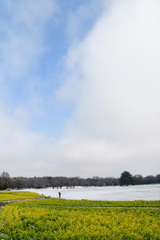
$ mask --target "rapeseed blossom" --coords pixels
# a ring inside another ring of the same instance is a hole
[[[17,202],[6,206],[1,210],[0,219],[0,232],[4,234],[3,239],[43,239],[111,239],[160,239],[160,214],[159,201],[145,201],[122,202],[88,201],[82,201],[58,199],[47,199],[43,200]],[[149,206],[157,206],[154,208],[144,208],[144,204],[146,207]],[[141,208],[137,208],[134,206],[141,206]]]

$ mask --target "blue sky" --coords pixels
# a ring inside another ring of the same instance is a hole
[[[72,105],[66,106],[56,101],[55,92],[60,86],[63,81],[63,73],[65,66],[65,57],[71,45],[83,40],[88,31],[92,28],[98,16],[102,10],[97,1],[61,1],[60,3],[54,1],[36,1],[24,3],[23,1],[17,1],[13,4],[11,1],[1,2],[1,36],[3,36],[1,43],[2,53],[7,55],[1,57],[5,65],[11,65],[11,71],[8,67],[5,71],[5,82],[1,84],[5,91],[3,98],[9,108],[8,110],[12,115],[17,108],[21,108],[29,112],[30,120],[29,126],[33,131],[37,131],[48,136],[53,135],[57,138],[62,132],[66,119],[70,118],[73,110]],[[17,60],[22,61],[22,66],[18,63],[12,63]],[[6,52],[8,46],[11,51]],[[31,52],[27,53],[27,47]],[[47,8],[43,10],[43,5]]]
[[[159,31],[160,17],[160,4],[158,0],[138,0],[134,1],[128,0],[119,1],[115,0],[64,0],[60,1],[54,0],[31,0],[25,1],[19,0],[13,1],[0,1],[0,128],[1,132],[0,141],[0,155],[2,171],[7,171],[12,176],[79,176],[83,177],[94,176],[119,176],[123,170],[129,170],[132,174],[153,175],[158,174],[160,151],[160,114],[159,79],[160,73],[159,69],[160,35]]]

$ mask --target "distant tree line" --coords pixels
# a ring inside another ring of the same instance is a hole
[[[70,177],[60,177],[62,176],[56,177],[47,176],[43,177],[34,177],[30,178],[24,177],[17,177],[11,178],[7,172],[3,172],[0,176],[0,190],[4,190],[9,188],[13,189],[34,188],[45,188],[50,187],[55,188],[59,188],[63,187],[70,188],[77,186],[105,186],[130,185],[151,184],[156,184],[160,183],[160,174],[153,176],[151,175],[144,177],[141,175],[136,175],[132,176],[129,172],[125,171],[121,174],[120,178],[109,177],[103,178],[95,176],[91,178]]]
[[[0,190],[4,190],[8,188],[11,183],[11,179],[8,173],[6,172],[2,172],[2,174],[0,176]]]

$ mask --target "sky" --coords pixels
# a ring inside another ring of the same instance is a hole
[[[5,171],[9,173],[11,177],[20,176],[32,177],[37,176],[44,176],[91,177],[95,176],[104,177],[119,177],[123,171],[129,171],[132,175],[139,174],[143,176],[160,174],[160,59],[160,0],[60,0],[14,0],[0,0],[0,158],[1,172]]]

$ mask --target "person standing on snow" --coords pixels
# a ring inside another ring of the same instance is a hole
[[[61,192],[57,193],[59,194],[59,198],[61,198]]]

